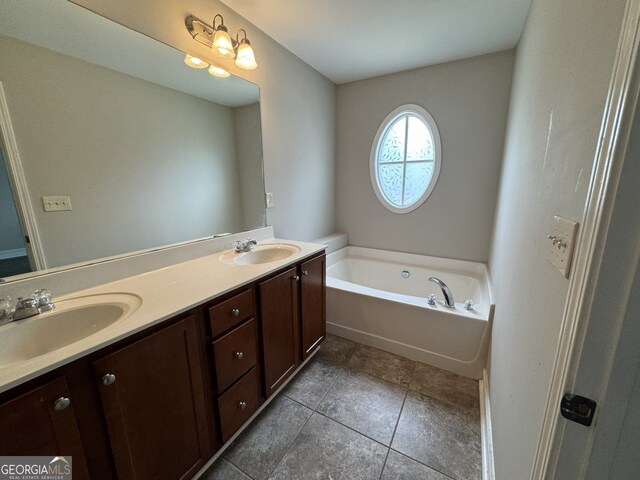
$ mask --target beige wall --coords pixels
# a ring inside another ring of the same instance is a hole
[[[3,251],[24,248],[22,234],[6,170],[2,149],[0,148],[0,253]]]
[[[348,233],[350,244],[354,245],[476,261],[487,261],[497,194],[514,56],[513,50],[369,79],[339,86],[337,97],[337,229]],[[375,196],[369,175],[369,159],[374,136],[384,118],[397,107],[409,103],[415,103],[425,108],[433,117],[439,129],[442,145],[442,165],[439,179],[431,195],[423,205],[409,214],[395,214],[383,207]]]
[[[220,65],[260,86],[266,191],[274,192],[274,208],[267,210],[267,223],[274,226],[276,236],[302,240],[312,240],[334,231],[335,201],[335,163],[334,159],[335,85],[218,0],[155,1],[144,0],[75,0],[73,1],[128,27],[141,32],[184,51]],[[222,60],[212,56],[210,50],[192,39],[184,25],[184,20],[190,13],[210,22],[216,13],[221,13],[232,35],[240,28],[245,29],[254,49],[259,67],[253,73],[238,69],[231,60]]]
[[[493,327],[490,369],[490,393],[496,474],[497,479],[524,479],[530,477],[545,407],[569,282],[544,259],[553,217],[559,215],[581,221],[625,2],[625,0],[534,0],[517,51],[498,205],[490,261],[490,267],[496,298],[496,309]]]
[[[4,37],[0,43],[0,64],[9,65],[0,75],[5,91],[48,268],[207,236],[215,233],[241,231],[240,192],[236,163],[234,113],[232,109],[15,40]],[[73,211],[43,212],[42,195],[69,195]]]

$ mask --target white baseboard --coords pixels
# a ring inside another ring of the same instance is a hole
[[[479,382],[480,396],[481,422],[482,465],[483,475],[483,480],[495,480],[495,474],[492,435],[490,401],[487,372],[484,368],[482,380]]]
[[[6,250],[0,251],[0,260],[26,256],[27,254],[26,249],[24,248],[20,248],[18,249]]]

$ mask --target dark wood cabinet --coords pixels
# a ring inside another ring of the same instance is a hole
[[[326,336],[326,300],[325,296],[326,270],[326,256],[322,255],[302,263],[300,268],[301,272],[301,334],[302,358],[306,359],[315,348],[317,348]]]
[[[295,371],[302,361],[316,349],[325,337],[325,258],[324,253],[305,260],[199,306],[190,311],[134,334],[0,395],[0,455],[72,455],[74,479],[179,480],[192,478],[213,455]]]
[[[73,479],[89,479],[86,461],[73,406],[73,400],[64,377],[59,377],[12,399],[0,405],[0,455],[12,456],[38,455],[43,456],[72,456]]]
[[[298,291],[299,276],[295,266],[275,276],[258,284],[263,354],[263,364],[265,383],[265,393],[268,398],[293,372],[300,363],[299,346]]]
[[[204,464],[213,452],[209,441],[206,410],[195,316],[188,316],[132,344],[93,362],[96,379],[100,384],[100,395],[113,456],[119,480],[134,479],[174,480],[191,478]]]

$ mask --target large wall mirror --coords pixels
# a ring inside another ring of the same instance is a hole
[[[265,215],[259,92],[258,86],[237,77],[215,78],[206,71],[186,67],[183,53],[64,0],[3,0],[0,4],[0,91],[1,126],[0,191],[0,277],[7,281],[14,275],[43,268],[50,269],[222,234],[244,231],[265,226]],[[24,239],[31,221],[35,238]],[[28,195],[20,198],[20,189]]]

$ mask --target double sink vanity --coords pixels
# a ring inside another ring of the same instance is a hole
[[[234,250],[219,252],[54,299],[56,309],[0,326],[0,450],[3,455],[72,455],[74,479],[187,479],[195,475],[230,438],[251,418],[257,409],[283,385],[325,338],[325,247],[321,245],[271,239],[241,253]]]

